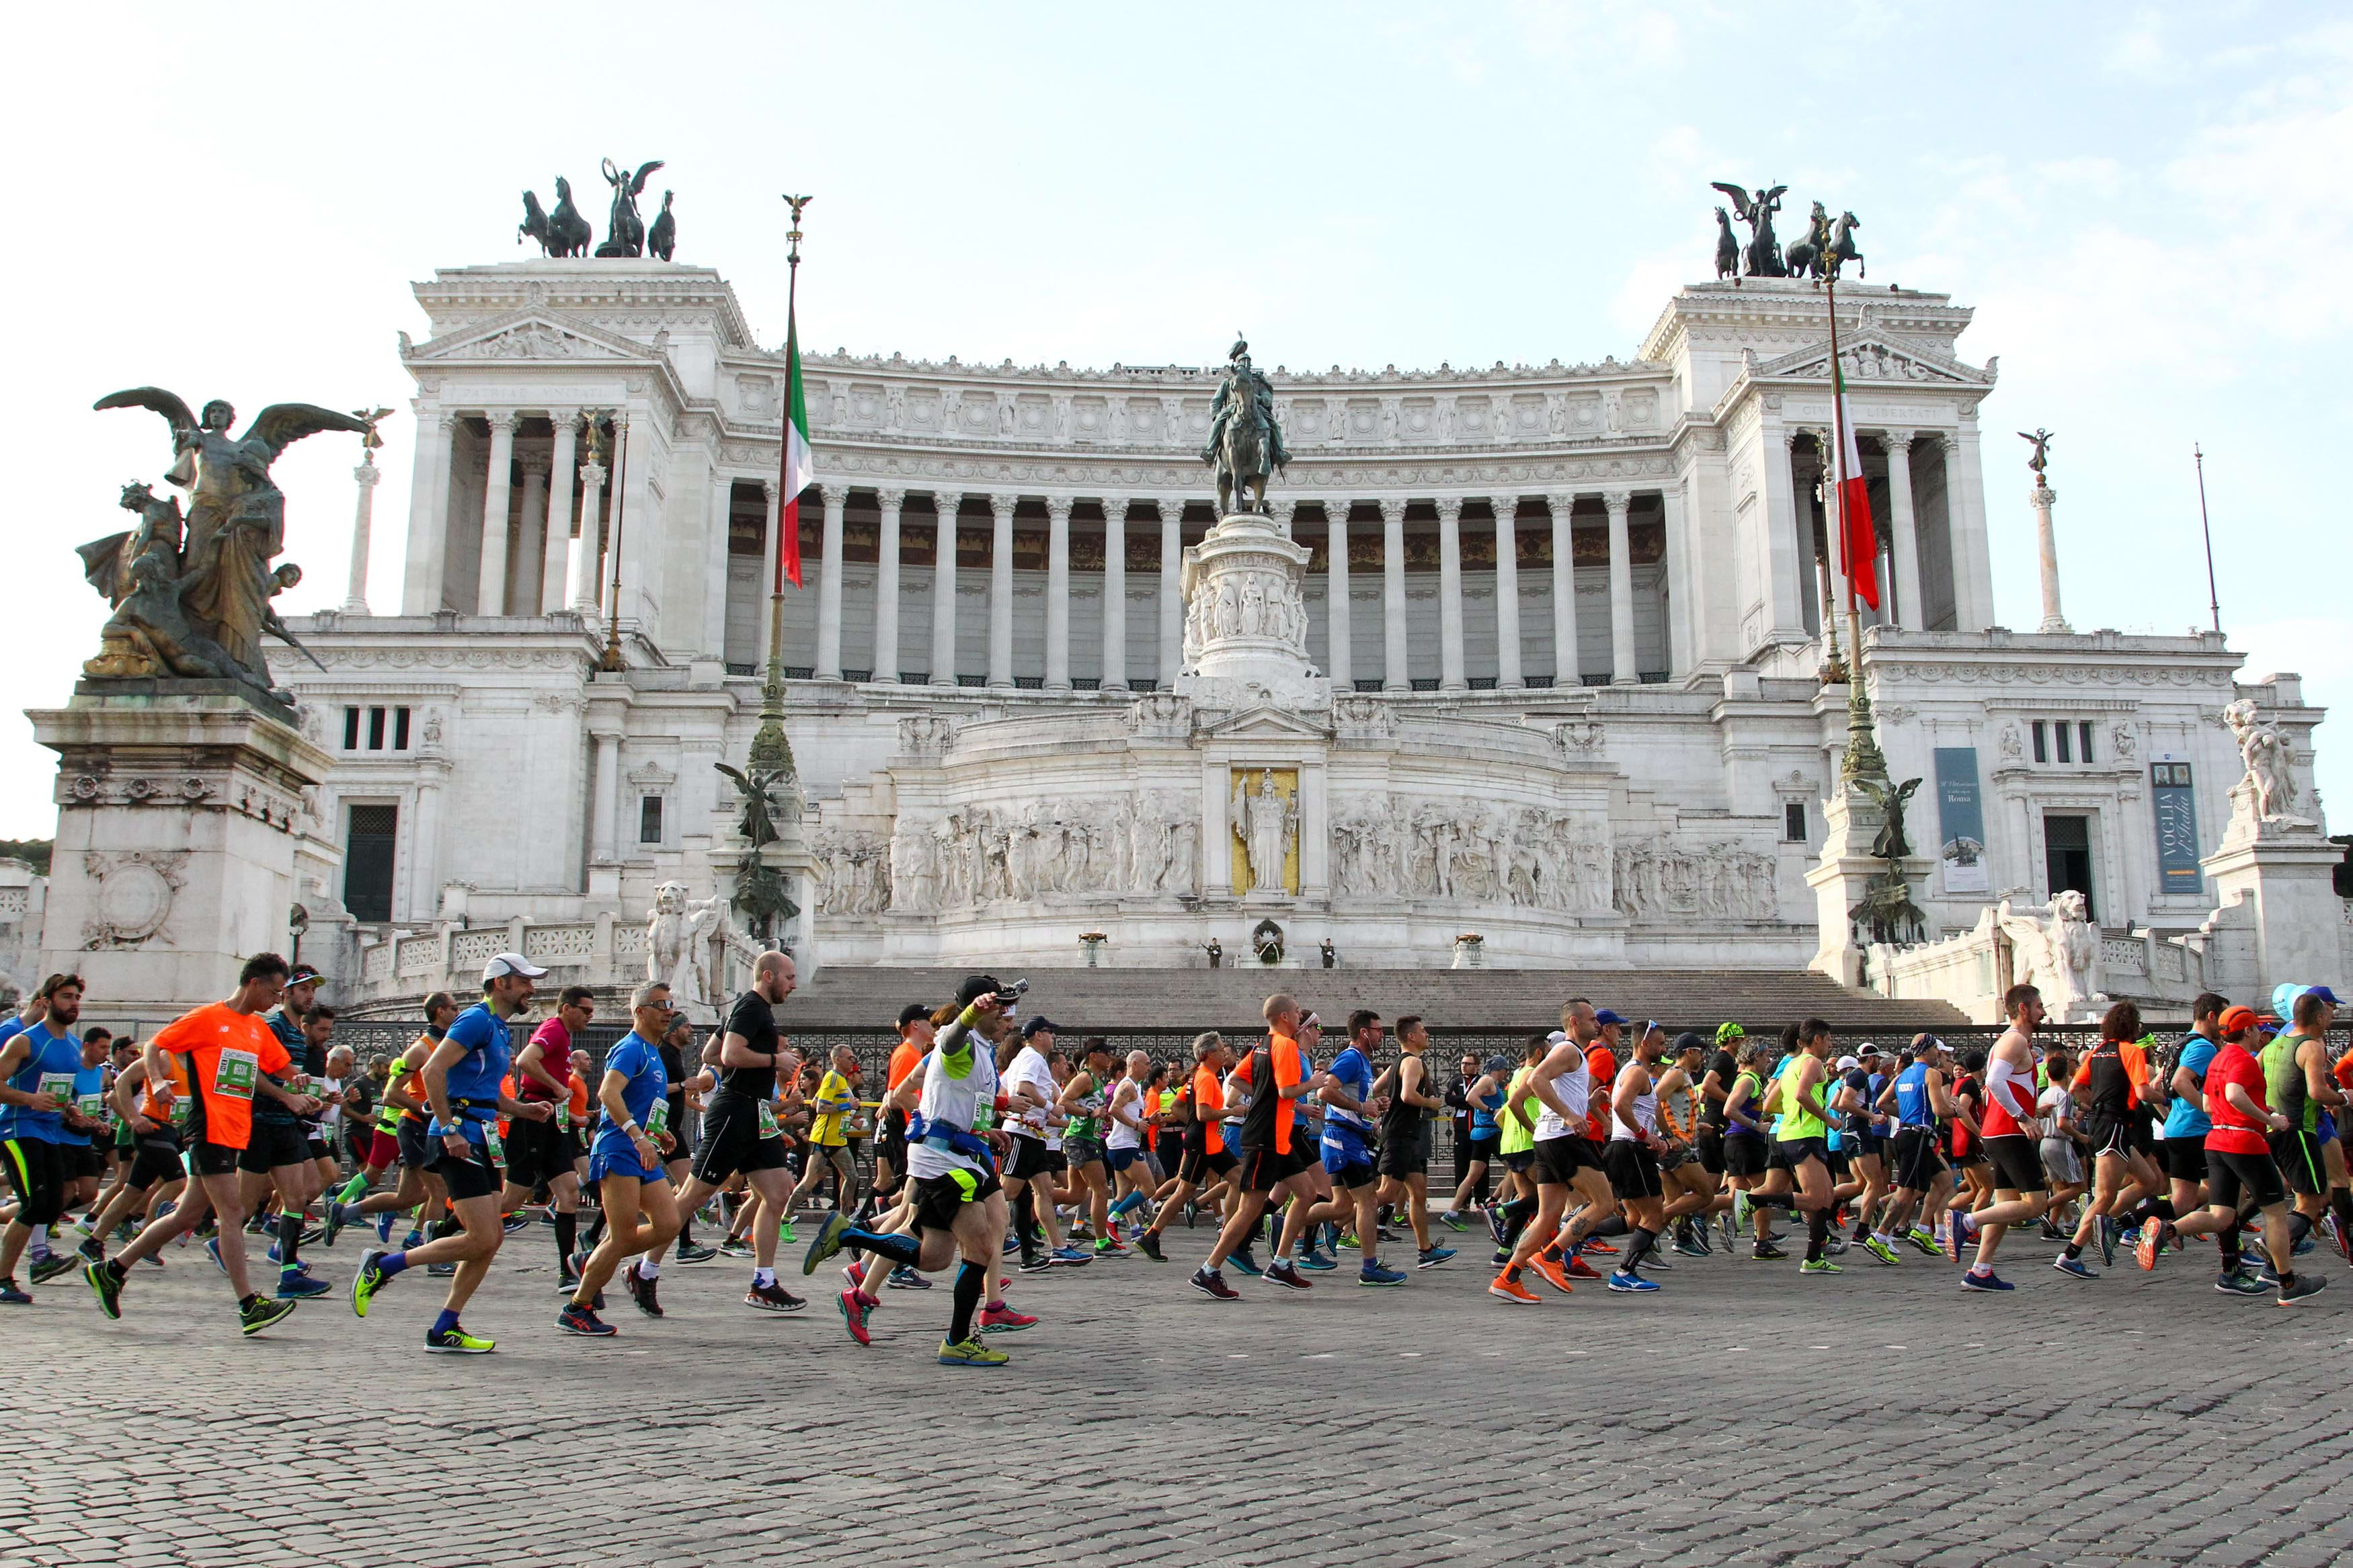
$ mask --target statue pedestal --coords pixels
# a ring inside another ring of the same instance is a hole
[[[2248,996],[2258,1007],[2263,1005],[2277,984],[2332,984],[2345,979],[2340,942],[2344,901],[2335,894],[2331,871],[2343,858],[2343,847],[2330,843],[2319,824],[2290,818],[2262,819],[2244,810],[2235,816],[2218,850],[2200,862],[2222,906],[2243,904],[2252,920],[2255,985]]]
[[[254,952],[290,950],[289,915],[296,898],[297,818],[306,791],[327,776],[332,759],[292,728],[237,696],[216,691],[126,690],[111,682],[104,695],[79,691],[66,709],[28,711],[37,741],[61,754],[56,788],[58,819],[40,963],[43,972],[77,971],[88,980],[91,1016],[156,1024],[234,989],[237,968]]]
[[[1857,934],[1852,912],[1890,865],[1871,852],[1884,822],[1884,811],[1875,800],[1850,787],[1841,787],[1825,805],[1828,837],[1804,879],[1816,893],[1819,946],[1808,966],[1852,989],[1861,986],[1869,933]],[[1922,886],[1934,863],[1925,857],[1909,857],[1897,866],[1914,888]]]
[[[1172,689],[1203,706],[1236,710],[1266,705],[1289,708],[1329,707],[1332,683],[1308,660],[1302,582],[1312,551],[1292,540],[1274,517],[1236,512],[1226,517],[1198,544],[1184,549],[1180,580],[1186,604],[1184,663]]]

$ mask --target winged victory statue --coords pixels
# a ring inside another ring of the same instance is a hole
[[[1753,277],[1784,277],[1788,274],[1772,223],[1772,215],[1780,209],[1780,198],[1788,187],[1784,185],[1757,189],[1752,194],[1736,184],[1712,181],[1712,187],[1727,195],[1739,220],[1750,226],[1753,237],[1746,252],[1746,275]]]

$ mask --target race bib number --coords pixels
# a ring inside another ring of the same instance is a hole
[[[93,1092],[78,1096],[77,1105],[81,1116],[91,1121],[98,1121],[106,1115],[104,1094]]]
[[[37,1082],[37,1092],[49,1096],[64,1104],[72,1104],[76,1102],[75,1088],[76,1075],[69,1073],[42,1073]]]
[[[258,1056],[251,1052],[223,1049],[218,1056],[212,1089],[216,1095],[249,1102],[253,1100],[259,1074]]]
[[[190,1102],[184,1097],[175,1097],[170,1103],[168,1112],[170,1122],[175,1126],[182,1126],[187,1121],[190,1112]]]
[[[490,1159],[495,1163],[502,1163],[504,1159],[503,1139],[495,1122],[484,1122],[483,1127],[485,1146]]]
[[[654,1102],[648,1119],[646,1129],[649,1136],[669,1131],[669,1103],[666,1099]]]
[[[781,1135],[772,1105],[763,1101],[758,1107],[758,1138],[763,1141]]]
[[[572,1116],[568,1102],[556,1107],[556,1123],[560,1130],[568,1131],[572,1128]]]

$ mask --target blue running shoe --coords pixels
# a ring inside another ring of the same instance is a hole
[[[1226,1262],[1239,1272],[1248,1277],[1261,1277],[1264,1272],[1246,1247],[1230,1255]]]
[[[1404,1285],[1408,1277],[1404,1272],[1388,1268],[1376,1262],[1368,1262],[1360,1266],[1359,1285],[1366,1287],[1395,1287]]]
[[[1419,1252],[1416,1268],[1428,1268],[1442,1264],[1457,1254],[1454,1248],[1434,1246]]]
[[[2097,1279],[2098,1275],[2079,1258],[2070,1258],[2063,1254],[2054,1260],[2053,1266],[2056,1270],[2073,1278],[2088,1280]]]
[[[281,1275],[275,1293],[278,1300],[291,1300],[310,1298],[328,1293],[332,1287],[325,1282],[302,1274],[288,1272]]]
[[[228,1273],[227,1268],[220,1255],[218,1237],[206,1240],[205,1248],[207,1254],[225,1276]]]
[[[1611,1273],[1607,1281],[1608,1289],[1618,1292],[1635,1293],[1656,1291],[1662,1288],[1656,1281],[1623,1270]]]
[[[1962,1285],[1964,1289],[1992,1292],[2005,1292],[2014,1289],[2014,1285],[1989,1272],[1980,1274],[1973,1271],[1964,1275]]]
[[[1064,1246],[1054,1250],[1050,1256],[1051,1265],[1062,1267],[1082,1267],[1092,1262],[1092,1255],[1069,1246]]]
[[[1296,1263],[1300,1268],[1314,1271],[1328,1271],[1335,1269],[1338,1266],[1335,1258],[1310,1247],[1303,1250]]]
[[[388,1247],[391,1230],[395,1222],[396,1215],[394,1212],[387,1210],[378,1215],[376,1221],[376,1230],[381,1243]]]

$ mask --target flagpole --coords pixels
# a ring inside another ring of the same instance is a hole
[[[797,521],[786,515],[797,497],[783,490],[791,474],[792,415],[791,388],[797,354],[797,290],[801,212],[811,197],[786,195],[793,215],[788,234],[788,298],[786,393],[781,402],[779,478],[772,585],[769,648],[765,676],[759,728],[746,758],[753,767],[794,772],[791,750],[784,728],[784,679],[782,658],[786,528]]]
[[[2201,533],[2203,537],[2210,585],[2210,607],[2213,629],[2219,635],[2221,631],[2219,616],[2219,596],[2216,582],[2211,545],[2211,528],[2207,507],[2206,488],[2203,481],[2202,451],[2197,443],[2193,443],[2193,456],[2196,465],[2198,488],[2200,504]]]
[[[1836,541],[1847,584],[1847,612],[1851,647],[1849,670],[1850,695],[1849,742],[1841,761],[1842,778],[1887,778],[1886,762],[1876,742],[1866,682],[1863,642],[1860,634],[1854,562],[1847,542],[1852,521],[1841,482],[1849,477],[1845,472],[1847,433],[1836,320],[1835,288],[1837,257],[1826,257],[1825,280],[1829,308],[1830,356],[1835,448],[1831,490],[1839,495],[1839,537]]]

